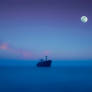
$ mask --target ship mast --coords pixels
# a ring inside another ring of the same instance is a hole
[[[45,56],[46,61],[47,61],[47,57],[49,56]]]

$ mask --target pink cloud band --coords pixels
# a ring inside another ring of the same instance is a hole
[[[22,57],[23,58],[27,59],[31,59],[32,57],[32,52],[28,50],[21,49],[12,47],[10,44],[6,43],[1,43],[0,46],[0,50],[8,51],[16,55],[18,55]]]

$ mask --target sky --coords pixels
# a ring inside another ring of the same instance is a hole
[[[52,59],[61,60],[63,59],[68,60],[81,60],[79,59],[85,60],[92,59],[92,0],[0,0],[0,59],[14,59],[33,60],[38,59],[47,55]],[[88,22],[86,23],[82,23],[80,19],[81,19],[81,16],[87,16],[88,18]]]

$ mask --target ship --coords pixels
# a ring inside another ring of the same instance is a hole
[[[37,63],[37,67],[51,67],[52,61],[53,60],[49,60],[48,61],[47,56],[45,56],[45,60],[41,59],[40,62]]]

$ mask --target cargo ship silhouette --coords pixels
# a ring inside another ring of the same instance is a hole
[[[40,62],[37,63],[37,67],[51,67],[52,60],[48,60],[47,57],[48,56],[45,56],[45,60],[41,59]]]

